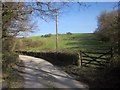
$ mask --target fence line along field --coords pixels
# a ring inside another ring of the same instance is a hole
[[[75,51],[79,52],[80,50],[91,51],[96,51],[108,49],[111,47],[109,43],[103,42],[96,38],[95,34],[91,33],[71,33],[69,34],[59,34],[58,44],[59,48],[59,51],[69,51],[73,52],[73,51],[77,52]],[[18,42],[17,43],[16,48],[17,50],[19,46],[19,50],[28,51],[55,51],[56,42],[54,41],[56,40],[55,37],[57,37],[53,34],[46,34],[48,35],[36,36],[24,38],[18,38]]]

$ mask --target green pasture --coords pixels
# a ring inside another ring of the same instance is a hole
[[[59,46],[58,44],[59,48],[59,51],[72,51],[70,52],[75,51],[85,50],[88,51],[96,51],[109,49],[111,45],[110,43],[103,42],[101,41],[97,38],[96,38],[95,34],[91,33],[74,33],[71,35],[63,34],[59,34],[59,40],[58,38],[59,44],[58,42]],[[22,39],[23,42],[26,43],[28,39],[29,42],[27,44],[29,43],[29,45],[24,44],[23,48],[24,46],[23,50],[32,51],[55,51],[56,47],[56,36],[54,35],[52,35],[49,37],[35,36]]]

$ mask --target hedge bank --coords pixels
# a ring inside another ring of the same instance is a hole
[[[78,65],[78,62],[77,64],[79,57],[78,59],[78,54],[76,53],[60,52],[56,53],[57,52],[34,52],[20,51],[16,51],[19,53],[25,55],[34,56],[35,57],[44,59],[50,62],[55,65],[65,66],[68,65]]]

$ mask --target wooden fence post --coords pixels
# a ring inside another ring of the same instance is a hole
[[[82,52],[80,50],[79,60],[80,58],[80,67],[82,67]]]
[[[78,51],[78,57],[77,66],[80,67],[80,53]]]
[[[77,66],[80,67],[81,67],[81,61],[80,56],[80,52],[78,52],[78,57]]]

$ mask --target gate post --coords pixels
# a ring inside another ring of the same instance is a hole
[[[80,51],[80,65],[82,68],[82,51]]]
[[[78,52],[79,59],[78,62],[78,66],[81,67],[82,67],[82,55],[81,50],[79,54]]]

